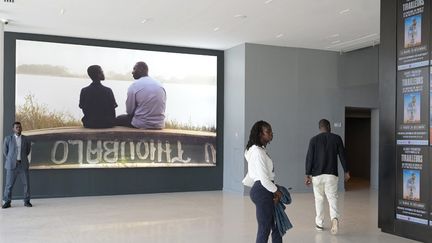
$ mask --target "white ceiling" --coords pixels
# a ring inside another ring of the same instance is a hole
[[[379,43],[379,22],[380,0],[184,0],[64,0],[15,0],[11,3],[0,0],[0,18],[9,19],[9,23],[5,27],[5,31],[58,35],[157,44],[225,50],[243,43],[254,43],[283,46],[339,51],[348,51]]]

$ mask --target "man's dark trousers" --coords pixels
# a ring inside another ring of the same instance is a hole
[[[3,200],[5,201],[5,203],[11,202],[12,190],[18,176],[20,177],[22,182],[24,186],[24,201],[29,203],[30,199],[30,195],[29,174],[29,170],[25,168],[21,162],[17,162],[16,167],[17,168],[11,169],[6,169],[6,183]]]

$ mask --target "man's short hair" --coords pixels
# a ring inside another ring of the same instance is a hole
[[[94,80],[98,78],[98,75],[101,69],[102,68],[98,65],[92,65],[88,67],[87,72],[87,73],[92,80]]]
[[[16,125],[21,125],[21,123],[17,121],[16,121],[12,124],[12,128],[13,127]]]
[[[146,75],[148,75],[148,66],[145,62],[141,61],[140,61],[136,63],[137,66],[140,70],[141,71]]]
[[[319,126],[320,130],[322,128],[324,128],[328,131],[330,131],[330,122],[326,119],[321,119],[319,122]]]

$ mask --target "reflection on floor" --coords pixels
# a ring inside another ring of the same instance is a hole
[[[33,199],[34,208],[25,208],[20,201],[13,201],[12,208],[0,210],[0,242],[5,243],[25,242],[58,243],[69,242],[90,243],[122,243],[135,242],[156,243],[160,242],[173,243],[247,243],[254,242],[256,230],[255,209],[248,197],[225,192],[217,191],[213,192],[198,192],[113,196],[45,199]],[[340,194],[340,207],[342,214],[340,221],[340,234],[334,236],[329,233],[329,221],[324,232],[316,232],[314,228],[314,212],[313,195],[309,193],[293,193],[293,204],[287,207],[287,212],[294,226],[284,237],[284,242],[299,242],[362,243],[387,242],[391,243],[414,242],[406,239],[383,233],[377,227],[377,193],[366,190],[354,190]]]
[[[369,179],[362,178],[358,177],[352,177],[349,181],[345,183],[345,190],[347,191],[366,190],[370,188],[370,183]]]

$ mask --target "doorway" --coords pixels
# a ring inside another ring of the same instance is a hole
[[[356,190],[369,189],[371,184],[371,109],[367,108],[345,107],[345,143],[347,158],[347,162],[349,165],[351,180],[345,184],[345,188],[347,191],[352,190]]]

